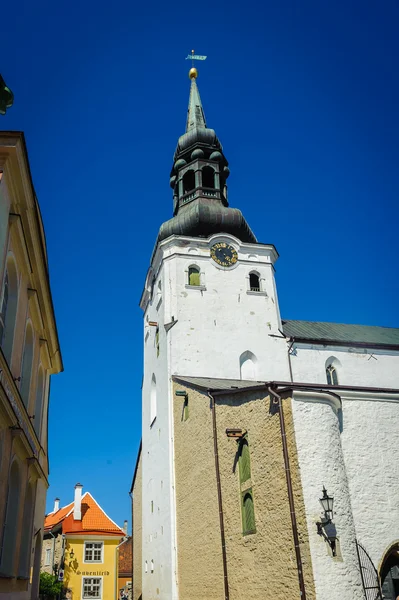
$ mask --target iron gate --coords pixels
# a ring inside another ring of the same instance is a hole
[[[364,547],[356,540],[357,551],[359,562],[363,586],[366,600],[382,600],[382,594],[379,579],[378,572]]]

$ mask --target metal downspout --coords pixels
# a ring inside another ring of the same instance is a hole
[[[283,409],[281,396],[276,393],[271,387],[267,387],[268,391],[275,399],[274,403],[278,405],[278,409],[280,421],[281,436],[283,449],[284,462],[286,477],[287,489],[289,502],[292,528],[295,550],[296,559],[301,600],[306,600],[306,595],[305,584],[303,576],[303,572],[301,555],[297,525],[294,500],[290,467],[288,449],[287,444]]]
[[[227,562],[225,538],[224,521],[223,513],[222,496],[220,476],[217,435],[216,419],[215,402],[214,398],[209,391],[207,393],[211,401],[212,418],[213,426],[214,455],[215,459],[215,465],[217,488],[220,528],[222,552],[224,589],[224,596],[225,600],[229,600],[229,590],[227,566]]]

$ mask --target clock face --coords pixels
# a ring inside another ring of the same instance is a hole
[[[236,250],[230,245],[224,242],[220,242],[213,245],[210,251],[211,257],[215,262],[224,267],[230,267],[234,265],[238,260],[238,256]]]

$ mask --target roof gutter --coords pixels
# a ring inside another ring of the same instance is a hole
[[[388,388],[361,386],[337,385],[322,384],[295,382],[274,381],[267,382],[263,382],[258,385],[239,388],[214,389],[210,389],[213,395],[221,395],[238,393],[252,391],[258,391],[268,389],[268,386],[284,388],[291,390],[297,389],[300,390],[310,390],[323,392],[330,391],[334,393],[346,391],[365,392],[372,392],[385,394],[399,394],[399,389],[395,388]]]
[[[368,342],[356,342],[348,340],[331,340],[327,338],[315,338],[293,337],[291,335],[289,339],[295,343],[309,343],[328,346],[341,346],[377,349],[394,350],[399,351],[399,345],[397,344],[382,343]]]

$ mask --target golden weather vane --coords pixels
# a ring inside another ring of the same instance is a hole
[[[194,63],[195,60],[202,61],[206,60],[207,56],[201,55],[196,55],[194,49],[193,49],[190,54],[186,57],[186,60],[191,60],[192,62],[192,68],[190,69],[189,76],[191,78],[196,78],[198,73],[197,74],[197,69],[195,68]]]

